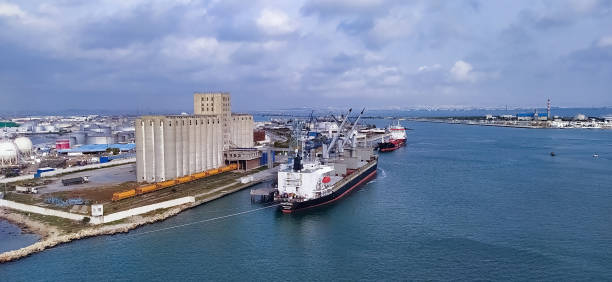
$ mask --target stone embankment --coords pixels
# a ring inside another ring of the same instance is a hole
[[[89,228],[73,233],[62,235],[50,235],[38,242],[26,247],[16,250],[7,252],[0,254],[0,263],[8,262],[19,259],[55,246],[75,240],[102,235],[107,235],[119,233],[124,233],[143,225],[163,220],[173,216],[179,213],[183,210],[192,207],[191,203],[185,205],[176,207],[159,214],[147,217],[141,217],[135,222]],[[36,232],[42,235],[46,233],[42,233]]]
[[[273,178],[279,167],[252,174],[255,179],[251,182],[231,188],[225,186],[217,188],[209,193],[203,193],[197,197],[204,197],[192,203],[188,203],[170,208],[162,213],[149,216],[143,216],[141,215],[129,217],[130,222],[110,225],[101,225],[84,229],[80,231],[72,233],[59,235],[61,233],[56,228],[43,223],[31,220],[24,216],[12,212],[0,213],[0,217],[8,220],[26,229],[34,232],[42,236],[42,240],[29,246],[16,250],[7,252],[0,254],[0,264],[16,260],[58,245],[75,240],[102,235],[109,235],[119,233],[125,233],[140,226],[164,220],[178,214],[184,210],[209,202]]]

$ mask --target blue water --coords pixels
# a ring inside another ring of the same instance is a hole
[[[40,281],[125,280],[129,281],[220,280],[286,280],[299,281],[322,280],[534,280],[541,281],[612,280],[612,131],[566,130],[537,130],[420,123],[410,123],[408,147],[381,156],[378,177],[343,200],[330,206],[299,215],[284,215],[271,208],[214,221],[165,230],[160,229],[261,207],[250,204],[248,191],[243,191],[191,210],[163,222],[147,226],[126,234],[81,240],[42,252],[16,262],[0,265],[0,281]]]
[[[26,246],[36,242],[39,238],[39,236],[34,234],[24,233],[16,226],[6,221],[7,220],[0,219],[0,253],[13,250],[19,249]]]

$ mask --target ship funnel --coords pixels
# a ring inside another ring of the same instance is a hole
[[[293,160],[294,161],[293,166],[293,170],[297,172],[302,170],[303,167],[301,161],[302,160],[301,156],[297,155]]]

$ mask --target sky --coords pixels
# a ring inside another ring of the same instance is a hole
[[[549,97],[555,107],[595,107],[612,105],[612,0],[519,0],[497,1],[462,0],[346,0],[260,1],[256,0],[196,1],[185,0],[81,1],[72,0],[40,1],[28,0],[12,1],[0,0],[0,112],[23,111],[55,111],[67,109],[120,110],[144,112],[159,111],[167,112],[192,110],[192,93],[200,91],[231,91],[233,109],[241,111],[307,107],[362,107],[389,109],[424,107],[543,107]]]

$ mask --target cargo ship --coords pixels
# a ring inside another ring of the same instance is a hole
[[[355,126],[359,119],[360,115],[350,131],[344,132],[343,138],[339,137],[347,118],[343,121],[338,132],[329,144],[324,144],[320,154],[312,152],[306,152],[296,149],[294,159],[289,163],[281,165],[278,175],[278,184],[274,199],[279,205],[282,213],[290,213],[324,205],[334,202],[349,194],[353,190],[367,182],[375,176],[377,171],[378,156],[374,154],[373,149],[365,144],[358,145],[355,139]]]
[[[391,152],[396,150],[401,147],[400,146],[399,144],[390,141],[388,142],[384,142],[378,143],[378,150],[381,152]]]
[[[388,142],[384,142],[378,143],[378,148],[380,152],[390,152],[394,151],[398,149],[406,144],[406,129],[400,124],[398,119],[397,124],[389,126],[389,132],[390,136]]]
[[[400,124],[398,119],[397,124],[395,124],[390,126],[389,129],[391,135],[390,138],[390,142],[396,144],[401,147],[401,146],[405,145],[407,136],[406,133],[406,129]]]

